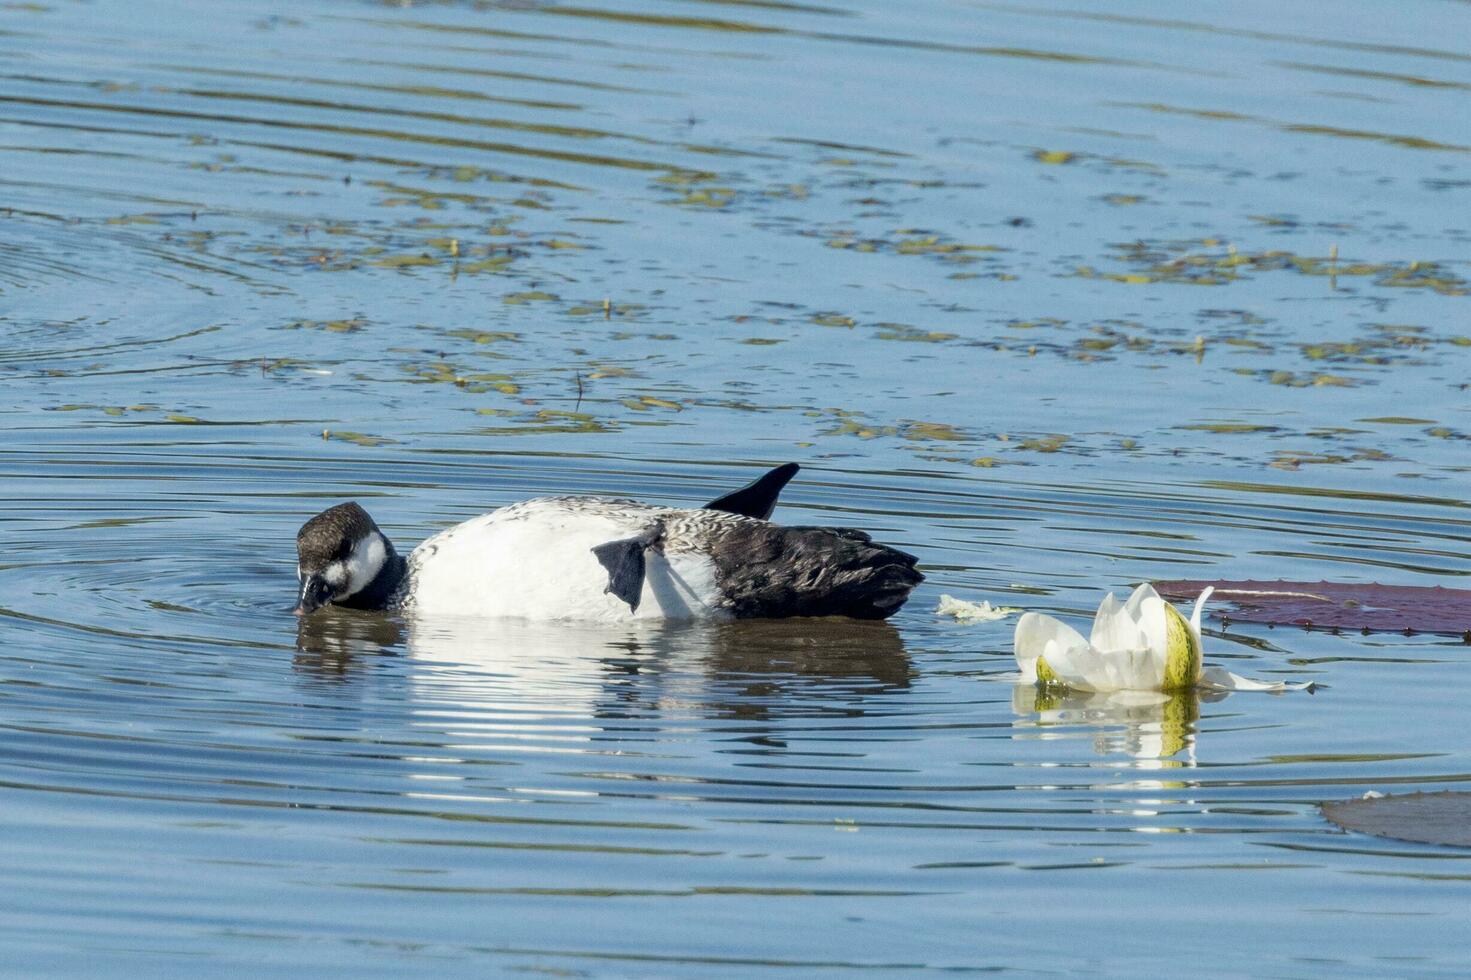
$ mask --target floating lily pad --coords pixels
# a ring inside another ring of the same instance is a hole
[[[1218,618],[1271,625],[1292,625],[1310,628],[1373,631],[1406,631],[1471,636],[1471,590],[1418,586],[1400,586],[1322,582],[1177,580],[1155,583],[1157,590],[1169,599],[1192,599],[1209,586],[1215,589],[1214,599],[1234,603],[1236,608],[1227,613],[1213,613]]]
[[[1328,820],[1347,830],[1414,842],[1471,848],[1471,792],[1445,791],[1447,792],[1385,795],[1322,803],[1321,811]]]

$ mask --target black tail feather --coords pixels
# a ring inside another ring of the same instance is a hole
[[[744,487],[718,498],[705,505],[705,509],[722,511],[763,520],[769,519],[782,490],[801,468],[795,463],[787,463],[773,469]]]

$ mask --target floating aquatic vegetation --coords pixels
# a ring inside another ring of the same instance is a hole
[[[541,409],[529,414],[515,417],[513,425],[481,428],[474,431],[481,435],[530,435],[604,433],[618,431],[616,422],[599,419],[591,414],[573,410]],[[508,413],[497,412],[493,414],[504,417]]]
[[[1216,614],[1222,619],[1271,625],[1290,625],[1316,629],[1438,633],[1471,638],[1471,590],[1436,587],[1320,582],[1217,580],[1179,580],[1157,582],[1156,586],[1163,595],[1174,598],[1195,595],[1208,588],[1215,590],[1215,597],[1235,604],[1232,612]]]
[[[1008,320],[1005,325],[1008,329],[1019,330],[1030,330],[1044,328],[1058,328],[1066,326],[1068,321],[1061,319],[1049,317],[1044,317],[1030,320]]]
[[[970,437],[951,425],[943,423],[920,421],[909,421],[903,423],[898,432],[903,438],[913,441],[938,441],[949,442],[970,441]]]
[[[607,299],[596,303],[583,303],[569,308],[564,312],[570,316],[600,316],[605,319],[620,318],[635,319],[643,316],[646,310],[643,304],[615,303]]]
[[[1380,417],[1366,418],[1355,420],[1364,423],[1403,425],[1427,425],[1432,424],[1433,420],[1404,416],[1382,416]]]
[[[327,321],[299,320],[286,324],[285,329],[304,329],[319,330],[336,333],[352,333],[360,331],[369,323],[365,317],[359,316],[351,318]]]
[[[1388,795],[1371,791],[1361,798],[1321,803],[1321,810],[1325,818],[1346,830],[1406,841],[1471,848],[1471,793],[1462,791],[1424,792]]]
[[[473,261],[456,263],[454,270],[455,274],[477,274],[485,272],[496,272],[509,266],[514,260],[515,256],[511,254],[500,254]]]
[[[635,377],[639,376],[635,370],[625,366],[601,362],[592,362],[588,365],[590,369],[586,376],[590,380],[595,380],[609,378]]]
[[[805,414],[812,416],[831,416],[836,420],[836,424],[819,432],[824,436],[854,436],[865,440],[898,435],[897,426],[873,425],[865,422],[863,413],[840,409],[832,409],[810,411]]]
[[[508,331],[495,331],[479,330],[472,328],[459,328],[445,331],[445,336],[466,340],[478,345],[487,345],[505,342],[516,342],[521,340],[522,335],[518,332]]]
[[[524,184],[531,186],[564,190],[577,190],[577,186],[545,178],[524,176],[470,165],[461,164],[450,167],[429,166],[423,172],[425,177],[433,179],[446,179],[462,183],[482,181],[494,183]],[[548,105],[559,106],[563,104],[552,103]]]
[[[1235,368],[1233,372],[1239,375],[1258,378],[1274,385],[1292,388],[1327,387],[1355,387],[1365,382],[1343,375],[1324,373],[1300,373],[1278,369],[1265,369]]]
[[[1023,682],[1059,686],[1082,691],[1174,691],[1198,686],[1226,690],[1280,691],[1305,688],[1309,685],[1254,681],[1218,668],[1204,668],[1200,618],[1211,588],[1200,592],[1189,621],[1146,583],[1137,587],[1124,604],[1109,593],[1099,607],[1089,639],[1059,620],[1039,613],[1025,613],[1017,623],[1013,647]]]
[[[683,411],[685,406],[678,402],[650,395],[643,395],[634,397],[626,397],[619,400],[626,407],[632,410],[644,412],[652,408],[658,408],[673,411]]]
[[[499,372],[464,372],[448,361],[435,361],[427,363],[411,363],[400,365],[400,370],[410,375],[409,381],[416,383],[450,384],[470,394],[482,394],[493,390],[508,395],[518,394],[521,390],[511,374]]]
[[[825,237],[827,247],[860,252],[932,257],[949,263],[968,264],[980,261],[984,253],[998,253],[1006,250],[998,246],[957,242],[943,235],[918,229],[898,229],[883,237],[866,237],[851,229],[802,232],[803,235]]]
[[[875,334],[876,339],[894,341],[929,343],[941,343],[957,339],[958,334],[938,331],[926,331],[907,324],[884,322],[875,325],[878,329]]]
[[[1012,607],[994,606],[987,600],[983,600],[979,603],[958,599],[948,594],[942,594],[935,610],[936,616],[947,616],[955,619],[962,624],[970,624],[995,621],[1022,610]]]
[[[1274,458],[1267,464],[1273,468],[1294,471],[1305,465],[1333,465],[1364,461],[1379,462],[1392,460],[1394,457],[1380,450],[1372,449],[1359,449],[1348,454],[1336,453],[1318,453],[1289,450],[1279,450],[1274,452]]]
[[[738,197],[738,192],[732,187],[711,187],[691,189],[680,197],[669,202],[678,206],[707,208],[716,210],[728,208]]]
[[[324,440],[340,441],[363,447],[371,448],[386,445],[394,444],[398,441],[387,437],[366,434],[359,432],[323,429],[322,436]]]
[[[153,214],[131,214],[105,218],[107,224],[114,225],[158,225],[162,216]]]
[[[440,211],[449,203],[485,208],[497,203],[495,198],[463,192],[438,191],[431,189],[411,187],[386,181],[367,181],[366,185],[383,191],[390,195],[379,200],[379,206],[411,206],[426,210]]]
[[[125,406],[90,404],[69,403],[44,409],[48,411],[60,412],[97,411],[112,417],[121,417],[129,413],[159,412],[159,406],[151,404],[138,404]]]
[[[392,255],[370,260],[366,264],[371,266],[400,269],[416,267],[439,265],[440,259],[427,253],[420,253]]]
[[[529,303],[558,301],[559,297],[555,294],[541,290],[529,290],[509,293],[502,296],[502,302],[508,305],[524,305]]]
[[[1044,436],[1025,439],[1016,444],[1016,450],[1044,453],[1055,453],[1060,451],[1072,441],[1072,437],[1064,434],[1052,434]],[[1002,436],[1003,441],[1009,441],[1008,437]]]
[[[1070,163],[1077,159],[1077,155],[1071,152],[1063,151],[1049,151],[1040,149],[1033,152],[1033,159],[1040,163],[1052,165],[1061,165]]]
[[[1244,423],[1200,423],[1176,426],[1173,428],[1189,431],[1203,431],[1221,434],[1248,434],[1277,432],[1282,431],[1280,427],[1271,425]]]
[[[1103,272],[1087,265],[1075,267],[1074,275],[1133,284],[1168,283],[1194,285],[1226,285],[1246,274],[1285,271],[1328,278],[1336,283],[1339,278],[1370,277],[1375,286],[1426,289],[1448,296],[1462,296],[1471,291],[1471,283],[1433,262],[1412,260],[1399,262],[1369,262],[1340,259],[1335,250],[1328,256],[1305,256],[1286,250],[1240,251],[1233,245],[1211,238],[1187,241],[1137,241],[1113,245],[1118,260],[1136,269],[1126,273]]]
[[[676,170],[654,178],[653,183],[674,192],[676,196],[666,199],[665,203],[695,209],[723,210],[729,208],[740,196],[740,192],[734,187],[716,183],[721,180],[720,175],[708,171],[690,170]]]
[[[482,230],[469,225],[453,225],[423,221],[412,221],[386,226],[370,223],[349,224],[345,223],[308,224],[289,230],[273,241],[244,243],[235,247],[242,254],[265,255],[276,264],[328,272],[341,272],[364,268],[410,270],[445,267],[455,276],[501,271],[535,248],[556,252],[556,239],[538,241],[520,232],[514,244],[476,240],[511,233],[507,229],[495,226]],[[197,251],[207,243],[197,238],[189,240]],[[325,236],[331,243],[319,240]]]

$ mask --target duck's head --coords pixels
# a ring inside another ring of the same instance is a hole
[[[304,524],[297,534],[299,601],[294,611],[299,616],[308,614],[326,604],[346,602],[375,582],[394,554],[392,546],[366,511],[355,502],[347,502],[323,511]]]

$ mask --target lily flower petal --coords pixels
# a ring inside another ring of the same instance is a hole
[[[1014,652],[1024,681],[1036,682],[1039,678],[1038,660],[1043,659],[1046,665],[1042,671],[1044,675],[1052,665],[1052,660],[1046,657],[1050,648],[1054,649],[1053,657],[1064,656],[1067,650],[1087,647],[1087,640],[1074,629],[1056,618],[1030,611],[1019,618],[1014,633]]]
[[[1159,599],[1160,597],[1156,590],[1148,583],[1141,583],[1131,594],[1126,603],[1126,608],[1130,610],[1131,614],[1137,620],[1141,618],[1141,611],[1145,602],[1150,599]]]
[[[1262,681],[1244,677],[1218,667],[1210,667],[1203,670],[1199,683],[1200,687],[1217,690],[1280,693],[1288,691],[1313,690],[1315,685],[1309,682]]]
[[[1113,593],[1109,593],[1099,606],[1091,632],[1090,642],[1093,647],[1101,651],[1114,651],[1142,649],[1147,647],[1148,642],[1128,605],[1119,602]]]
[[[1050,641],[1042,661],[1046,667],[1039,667],[1039,678],[1046,680],[1050,676],[1051,682],[1079,691],[1108,690],[1107,667],[1100,659],[1097,651],[1085,642],[1071,646],[1064,646],[1056,641]]]
[[[1192,631],[1197,640],[1200,642],[1202,617],[1205,604],[1209,599],[1216,589],[1213,585],[1205,589],[1197,598],[1193,606],[1190,624]]]
[[[1150,649],[1163,649],[1168,637],[1164,611],[1165,602],[1149,583],[1143,583],[1131,594],[1128,604],[1146,637]]]

